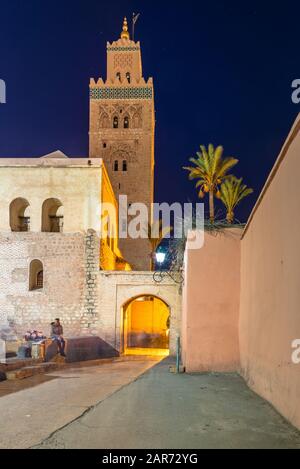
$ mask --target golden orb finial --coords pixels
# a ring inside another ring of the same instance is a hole
[[[125,17],[123,22],[123,26],[121,34],[121,39],[125,39],[129,40],[130,38],[129,32],[128,31],[128,27],[127,18]]]

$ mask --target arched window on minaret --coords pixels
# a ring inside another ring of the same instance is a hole
[[[131,81],[131,76],[130,72],[128,72],[127,71],[126,76],[127,81],[130,85]]]
[[[118,128],[119,124],[119,121],[117,116],[116,115],[113,119],[113,128],[116,128],[114,129]]]
[[[114,171],[118,171],[118,160],[115,160],[114,163]]]
[[[129,118],[130,117],[126,116],[124,118],[124,128],[127,129],[129,128]]]
[[[119,72],[117,72],[116,75],[117,80],[121,81],[121,73]]]
[[[133,128],[141,128],[142,126],[141,118],[138,113],[136,113],[133,115],[132,122]]]
[[[122,171],[126,172],[127,170],[127,161],[125,160],[123,160],[122,165]]]
[[[101,117],[101,128],[109,128],[109,117],[107,113],[103,113]]]

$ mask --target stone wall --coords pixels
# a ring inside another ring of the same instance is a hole
[[[113,272],[99,271],[99,254],[100,240],[93,229],[84,234],[80,233],[63,234],[59,233],[0,233],[0,325],[11,324],[20,338],[29,329],[37,329],[48,335],[51,321],[60,316],[66,337],[88,335],[95,335],[101,337],[117,350],[123,352],[123,307],[129,300],[141,295],[153,295],[163,300],[170,308],[171,315],[170,338],[171,353],[175,353],[176,337],[180,332],[181,298],[178,285],[167,277],[160,285],[154,281],[152,272]],[[29,265],[33,259],[38,259],[43,263],[44,273],[44,287],[40,290],[29,291]]]
[[[81,332],[84,333],[96,335],[100,332],[97,330],[98,308],[98,282],[99,260],[99,252],[100,248],[99,243],[99,239],[93,230],[89,230],[85,238],[84,264],[85,268],[85,276],[83,313],[81,319]]]
[[[27,233],[0,233],[0,321],[3,325],[8,322],[13,324],[18,334],[22,336],[27,329],[35,328],[49,334],[49,324],[56,317],[60,317],[64,326],[65,334],[69,336],[74,335],[96,333],[94,325],[97,314],[97,274],[99,267],[99,240],[93,232],[88,232],[87,235],[79,233],[62,234],[58,233]],[[32,259],[38,259],[43,262],[44,274],[44,287],[40,290],[29,291],[29,266]]]

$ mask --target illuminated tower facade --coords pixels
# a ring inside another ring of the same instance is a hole
[[[107,80],[100,78],[96,81],[91,78],[90,85],[90,115],[89,150],[90,158],[97,157],[103,158],[117,199],[121,195],[126,195],[128,199],[128,206],[136,202],[142,202],[148,207],[149,217],[152,217],[152,208],[154,185],[154,142],[155,122],[153,81],[151,77],[146,81],[143,77],[140,43],[130,40],[127,22],[125,17],[120,38],[116,41],[107,44]],[[136,270],[149,270],[150,260],[150,248],[148,239],[128,239],[121,239],[119,245],[124,257],[132,266]]]

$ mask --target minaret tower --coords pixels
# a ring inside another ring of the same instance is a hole
[[[146,82],[142,74],[142,65],[140,43],[130,40],[127,21],[125,17],[120,38],[116,41],[107,44],[107,77],[105,81],[100,77],[97,81],[90,79],[90,113],[89,152],[90,158],[97,157],[103,158],[117,199],[121,195],[127,195],[129,207],[134,202],[143,202],[148,208],[151,217],[154,185],[154,134],[155,126],[153,81],[150,77]],[[120,239],[120,248],[125,259],[137,270],[148,270],[150,263],[149,251],[150,250],[148,239]]]

